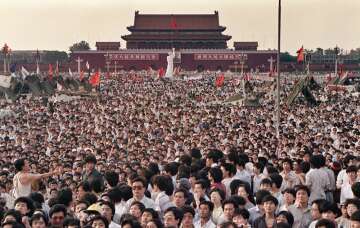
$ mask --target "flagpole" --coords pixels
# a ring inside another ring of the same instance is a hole
[[[280,135],[279,129],[280,125],[280,57],[281,39],[281,0],[279,0],[278,11],[278,44],[277,63],[277,69],[278,73],[277,78],[277,90],[276,109],[276,130],[277,135],[278,139]]]

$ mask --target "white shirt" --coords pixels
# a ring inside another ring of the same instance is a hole
[[[110,225],[109,223],[109,228],[121,228],[121,226],[120,225],[115,223],[116,222],[111,221]]]
[[[201,219],[198,220],[198,221],[194,223],[194,227],[197,228],[216,228],[216,226],[212,221],[210,218],[206,224],[203,225],[205,226],[201,226]]]

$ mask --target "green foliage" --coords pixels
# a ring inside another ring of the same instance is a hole
[[[79,41],[81,42],[76,43],[69,47],[70,52],[79,51],[83,51],[90,50],[90,46],[88,42],[84,41]]]
[[[280,61],[283,62],[296,62],[297,58],[296,56],[293,56],[288,53],[290,52],[286,52],[284,53],[280,53]]]
[[[68,60],[68,56],[66,52],[62,51],[45,51],[45,53],[43,57],[42,58],[42,62],[45,63],[55,63],[56,61],[63,62],[67,62]]]

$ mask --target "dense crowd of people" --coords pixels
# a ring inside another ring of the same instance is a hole
[[[200,80],[158,80],[138,75],[121,75],[102,80],[99,96],[86,96],[70,101],[45,102],[41,97],[22,98],[11,104],[2,102],[1,108],[13,111],[16,115],[0,118],[0,218],[2,227],[29,228],[57,227],[130,228],[156,228],[171,227],[193,228],[236,227],[249,228],[284,227],[305,228],[360,227],[360,105],[358,98],[346,93],[328,93],[321,89],[314,91],[315,97],[322,102],[315,106],[299,99],[290,107],[282,105],[278,138],[275,125],[275,105],[270,93],[265,94],[260,107],[248,107],[223,103],[243,90],[238,80],[226,79],[222,87],[214,87],[214,76],[206,75]],[[251,85],[255,91],[267,91],[270,87],[267,82],[252,81]],[[294,81],[289,78],[283,88],[282,99],[288,94]]]

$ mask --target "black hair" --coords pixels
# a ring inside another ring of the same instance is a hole
[[[81,187],[85,192],[91,192],[91,188],[89,182],[87,181],[84,181],[80,182],[80,184],[76,187],[79,188]]]
[[[12,228],[25,228],[25,226],[21,223],[14,221],[9,221],[7,222],[6,222],[2,224],[1,223],[1,227],[4,227],[8,225],[11,225]]]
[[[90,192],[86,192],[80,200],[83,201],[85,201],[89,203],[89,205],[91,205],[97,202],[97,200],[98,200],[96,195],[95,194]]]
[[[160,217],[158,212],[152,208],[145,208],[143,212],[143,213],[147,212],[151,214],[152,215],[152,219],[159,219]]]
[[[89,183],[92,190],[93,191],[96,193],[100,193],[103,192],[105,187],[103,182],[102,178],[92,178]]]
[[[262,203],[263,198],[268,195],[272,195],[271,194],[269,191],[265,190],[258,190],[255,195],[256,200],[256,204],[259,205],[263,204]]]
[[[267,178],[265,178],[261,180],[260,185],[268,185],[272,186],[272,182],[271,179]]]
[[[23,158],[15,160],[14,165],[15,168],[17,172],[22,171],[23,168],[25,164],[25,159],[21,159]]]
[[[223,175],[221,169],[217,167],[212,167],[211,169],[210,167],[209,173],[212,178],[213,178],[215,183],[220,183],[222,181],[223,177]]]
[[[295,197],[296,197],[296,193],[294,189],[292,188],[286,188],[286,189],[282,191],[282,194],[288,193],[294,196]]]
[[[217,192],[220,196],[222,201],[223,200],[224,200],[226,196],[226,193],[221,189],[217,188],[213,188],[209,193],[209,197],[213,192]]]
[[[57,202],[58,202],[66,206],[67,207],[69,207],[72,201],[73,201],[72,190],[69,188],[63,188],[65,189],[60,189],[57,194]]]
[[[107,171],[104,176],[106,181],[107,181],[107,182],[111,187],[115,187],[118,184],[119,180],[119,174],[113,171]]]
[[[96,164],[97,162],[97,160],[95,156],[90,154],[91,155],[88,155],[86,156],[84,161],[86,162],[84,163],[89,163]]]
[[[126,201],[132,198],[133,197],[132,188],[129,186],[124,184],[124,185],[119,186],[120,191],[121,191],[122,198],[125,202]]]
[[[113,203],[106,201],[101,201],[100,204],[100,206],[104,205],[108,206],[111,210],[112,212],[112,216],[111,218],[112,220],[115,214],[115,207]]]
[[[322,213],[328,212],[330,211],[334,213],[336,215],[338,215],[340,213],[339,209],[335,204],[328,201],[326,201],[320,205],[319,206],[319,212]]]
[[[352,186],[351,188],[353,193],[356,198],[360,198],[360,182],[355,182]]]
[[[80,220],[76,218],[70,217],[66,217],[63,222],[63,227],[65,227],[65,228],[69,226],[81,227],[80,226]]]
[[[325,158],[321,155],[314,155],[310,157],[310,164],[312,168],[318,169],[322,167],[322,159]]]
[[[228,198],[229,199],[233,201],[236,202],[237,207],[241,206],[245,206],[246,204],[246,200],[245,198],[238,195],[233,195]]]
[[[164,167],[164,170],[172,176],[175,176],[177,174],[178,170],[178,163],[174,162],[169,162],[171,163],[167,163]]]
[[[336,225],[331,221],[327,219],[322,219],[318,220],[315,226],[315,228],[325,227],[328,228],[336,228]]]
[[[16,222],[21,223],[22,223],[22,216],[20,212],[14,209],[9,209],[11,210],[6,211],[3,216],[3,218],[8,217],[6,216],[11,216],[15,218]]]
[[[237,202],[233,199],[227,199],[223,201],[222,205],[223,211],[225,206],[225,205],[229,204],[233,204],[233,205],[235,209],[239,207],[238,206]]]
[[[269,175],[270,178],[273,184],[275,184],[276,188],[280,189],[282,185],[283,179],[281,175],[277,173],[273,173]]]
[[[296,185],[294,188],[296,193],[301,190],[305,191],[309,197],[310,195],[310,191],[308,187],[304,185]]]
[[[352,214],[350,218],[351,221],[355,221],[360,222],[360,210],[358,210]]]
[[[193,218],[195,215],[195,210],[193,209],[194,208],[188,205],[184,205],[181,209],[182,209],[183,213],[184,216],[187,212],[188,213],[192,214]]]
[[[276,215],[278,216],[282,215],[286,217],[287,221],[290,226],[291,227],[292,227],[294,222],[294,218],[292,214],[290,212],[286,211],[281,211]]]
[[[67,210],[65,205],[61,204],[55,204],[54,207],[53,205],[49,211],[49,217],[51,218],[54,213],[63,212],[65,218],[67,215]]]
[[[28,197],[20,197],[16,199],[14,203],[14,207],[17,203],[20,203],[18,202],[24,203],[26,204],[29,211],[26,215],[30,217],[31,217],[35,209],[34,203],[33,200]]]
[[[108,228],[109,227],[109,223],[107,219],[103,216],[99,215],[96,215],[95,217],[90,220],[90,222],[91,226],[93,222],[97,220],[102,220],[105,225],[105,228]]]
[[[122,193],[120,189],[118,188],[120,187],[115,187],[108,190],[107,194],[111,202],[114,204],[121,202],[122,198]]]
[[[138,201],[133,201],[130,206],[129,208],[130,208],[135,205],[139,207],[139,209],[141,212],[142,214],[145,208],[145,205],[142,203]]]
[[[210,201],[204,201],[206,200],[202,201],[199,203],[199,207],[202,205],[207,205],[209,209],[210,212],[212,212],[214,208],[214,204]]]
[[[358,168],[354,165],[350,165],[352,166],[348,166],[346,170],[346,173],[355,172],[355,174],[358,170]]]
[[[275,204],[276,207],[279,203],[276,197],[275,197],[271,195],[266,195],[262,200],[262,204],[264,204],[266,202],[271,202]]]
[[[356,198],[351,198],[353,199],[348,199],[345,201],[345,205],[346,207],[351,204],[352,204],[356,206],[359,211],[360,209],[360,199]]]
[[[39,221],[37,220],[43,219],[44,222],[47,228],[48,224],[48,220],[46,216],[42,213],[36,213],[31,217],[29,222],[31,227],[32,227],[32,223],[35,221]]]
[[[191,166],[192,161],[192,157],[189,155],[186,154],[179,157],[181,158],[179,159],[180,163],[185,165],[187,166]]]
[[[130,225],[131,228],[142,228],[141,223],[140,225],[139,221],[132,219],[127,219],[121,222],[121,227],[125,227],[126,225]]]
[[[222,163],[221,166],[225,168],[224,169],[228,172],[229,172],[230,176],[232,176],[236,174],[236,168],[234,164],[230,163]]]
[[[147,188],[147,183],[145,179],[141,177],[136,177],[131,181],[132,183],[137,182],[141,182],[142,183],[144,188]]]
[[[190,152],[191,157],[195,158],[196,159],[201,159],[202,156],[200,150],[197,148],[192,148]]]
[[[179,223],[178,224],[179,226],[183,217],[183,213],[182,210],[176,207],[171,207],[167,208],[164,212],[164,215],[170,212],[173,213],[173,214],[175,218],[175,220],[179,220]]]
[[[250,215],[249,211],[243,208],[236,208],[234,215],[234,217],[238,215],[242,216],[244,219],[248,220],[250,216]]]
[[[168,186],[168,185],[167,181],[168,182],[167,178],[163,175],[158,175],[153,177],[152,185],[154,186],[155,184],[159,189],[161,191],[166,191]]]

